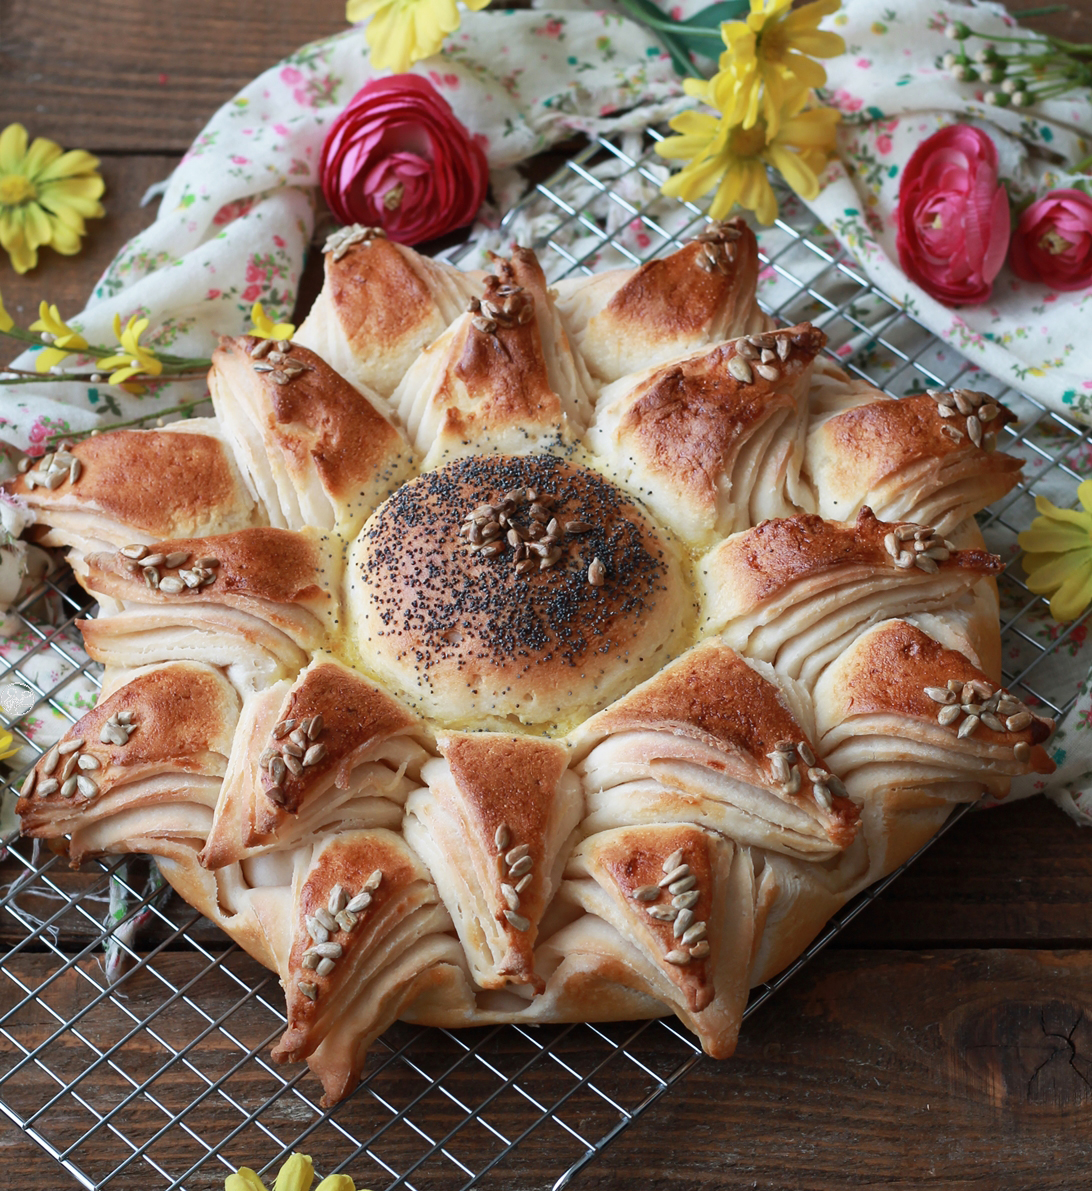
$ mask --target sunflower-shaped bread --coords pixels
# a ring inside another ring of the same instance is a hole
[[[1013,775],[1053,768],[1042,744],[1053,726],[999,686],[998,559],[985,550],[972,516],[1017,482],[1019,463],[993,446],[1010,413],[984,395],[959,389],[896,401],[835,367],[815,326],[776,327],[756,306],[757,244],[742,221],[714,224],[671,257],[548,287],[534,252],[519,248],[488,275],[458,272],[360,226],[342,230],[327,243],[325,288],[294,341],[224,338],[209,376],[216,417],[95,435],[29,465],[6,487],[34,510],[44,542],[63,547],[100,613],[81,625],[89,654],[106,666],[99,704],[38,762],[22,789],[18,812],[29,835],[68,838],[73,861],[99,853],[149,852],[175,889],[282,979],[289,1021],[273,1057],[310,1064],[331,1104],[352,1091],[371,1043],[395,1018],[442,1026],[639,1019],[675,1012],[714,1057],[732,1053],[749,989],[792,961],[844,902],[918,849],[957,803],[1005,793]]]

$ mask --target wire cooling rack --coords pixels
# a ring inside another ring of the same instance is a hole
[[[692,1037],[671,1020],[613,1026],[507,1027],[450,1032],[396,1025],[375,1045],[358,1092],[328,1113],[317,1106],[317,1083],[302,1069],[275,1068],[266,1055],[285,1024],[278,981],[184,904],[145,887],[133,859],[89,863],[76,873],[46,848],[15,840],[9,847],[0,899],[0,946],[9,948],[0,965],[0,1111],[86,1188],[201,1191],[222,1185],[226,1170],[245,1164],[270,1174],[293,1148],[314,1154],[323,1173],[350,1172],[359,1186],[451,1191],[454,1187],[561,1188],[702,1059]],[[1076,626],[1059,635],[1014,570],[1016,531],[1031,519],[1033,492],[1070,493],[1091,433],[978,372],[874,288],[807,209],[782,193],[782,219],[760,235],[763,264],[759,297],[767,310],[790,324],[808,319],[824,329],[839,362],[896,396],[959,382],[996,392],[1021,419],[1002,445],[1026,459],[1026,482],[981,518],[990,546],[1011,561],[1001,579],[1005,683],[1025,699],[1060,716],[1076,697],[1063,646]],[[672,249],[701,227],[702,209],[658,197],[663,168],[638,138],[593,141],[515,209],[498,234],[536,243],[550,278],[644,259]],[[0,717],[36,756],[43,751],[30,740],[35,713],[47,705],[74,720],[81,708],[65,694],[81,683],[93,695],[99,675],[82,651],[74,621],[92,611],[79,589],[62,575],[46,582],[15,610],[23,654],[7,658],[0,679],[32,690],[37,707],[20,718]],[[786,972],[752,993],[748,1016],[895,879],[901,869],[850,903]],[[120,980],[106,980],[102,949],[109,938],[130,966]],[[139,946],[131,941],[136,922],[144,924]],[[104,927],[111,904],[118,914]]]

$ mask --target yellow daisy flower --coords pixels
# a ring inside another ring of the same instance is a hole
[[[286,340],[291,338],[295,330],[294,324],[288,323],[274,323],[265,313],[261,302],[256,302],[251,310],[252,328],[248,333],[265,339]]]
[[[312,1158],[295,1152],[282,1167],[276,1178],[273,1191],[310,1191],[314,1177]],[[225,1180],[225,1191],[266,1191],[263,1183],[252,1169],[243,1167]],[[353,1180],[345,1175],[331,1175],[322,1180],[315,1191],[355,1191]]]
[[[353,23],[372,17],[365,34],[371,50],[371,63],[379,69],[389,69],[396,74],[406,72],[416,61],[433,56],[439,51],[445,37],[459,28],[461,19],[456,0],[347,0],[346,16]],[[475,11],[485,8],[490,0],[463,0],[467,7]]]
[[[42,342],[49,345],[35,356],[35,370],[40,373],[46,373],[72,353],[89,347],[87,341],[76,331],[62,320],[57,305],[41,301],[39,308],[39,319],[30,325],[29,330],[41,333]]]
[[[19,751],[21,745],[15,744],[13,736],[10,732],[4,731],[0,731],[0,760],[6,759]]]
[[[123,352],[99,360],[102,370],[115,369],[108,378],[108,383],[118,385],[139,374],[158,376],[164,368],[152,350],[140,344],[139,339],[150,323],[147,318],[131,317],[123,330],[119,313],[114,316],[114,331]]]
[[[820,31],[818,26],[823,17],[838,12],[842,0],[819,0],[792,10],[792,0],[751,0],[751,13],[745,20],[722,23],[720,32],[727,48],[720,58],[720,70],[713,80],[714,104],[733,122],[741,121],[745,130],[754,127],[761,113],[772,135],[776,135],[790,93],[801,87],[808,89],[824,86],[827,78],[825,69],[813,59],[835,57],[845,52],[845,41],[837,34]]]
[[[1041,515],[1034,519],[1029,529],[1019,534],[1018,541],[1025,554],[1022,560],[1030,591],[1039,594],[1054,593],[1050,601],[1050,614],[1058,621],[1072,620],[1081,614],[1092,600],[1092,478],[1079,484],[1077,494],[1082,510],[1059,508],[1043,496],[1036,497],[1036,508]]]
[[[64,151],[54,141],[38,137],[28,146],[27,130],[20,124],[11,124],[0,133],[0,243],[7,252],[16,271],[23,274],[37,264],[37,248],[48,245],[65,255],[78,253],[87,218],[101,217],[105,212],[98,201],[104,190],[104,182],[97,171],[99,160],[82,150]]]
[[[754,211],[761,222],[769,225],[777,216],[778,204],[767,174],[767,165],[776,168],[792,188],[805,199],[813,199],[819,192],[818,178],[834,148],[838,111],[823,107],[804,110],[808,92],[798,90],[782,115],[777,133],[772,135],[762,118],[750,129],[727,118],[702,111],[685,111],[671,120],[670,127],[682,135],[666,138],[655,147],[662,157],[689,160],[689,164],[664,182],[662,193],[694,201],[716,188],[709,214],[715,219],[724,219],[735,205]],[[691,94],[701,94],[700,88],[688,88]],[[709,103],[711,83],[704,93]]]

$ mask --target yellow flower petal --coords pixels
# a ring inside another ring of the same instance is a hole
[[[60,146],[53,141],[46,138],[36,137],[19,167],[19,172],[32,180],[36,180],[40,173],[60,158],[63,152]]]
[[[1036,508],[1039,513],[1050,519],[1086,527],[1092,525],[1089,514],[1078,510],[1060,508],[1056,506],[1045,497],[1036,496]]]
[[[21,745],[17,743],[13,743],[14,739],[12,733],[5,731],[0,731],[0,760],[5,759],[13,755],[19,751]]]
[[[74,255],[79,252],[81,242],[79,232],[54,216],[50,216],[50,234],[49,245],[56,251],[65,255]]]
[[[3,304],[2,295],[0,295],[0,333],[5,333],[11,330],[14,326],[14,321],[5,308]]]
[[[1028,588],[1036,594],[1043,594],[1053,590],[1064,584],[1074,573],[1092,565],[1092,550],[1066,552],[1062,554],[1027,555],[1023,559],[1025,570],[1028,574]]]
[[[12,173],[17,172],[19,165],[25,157],[27,148],[27,131],[21,124],[16,123],[6,127],[0,135],[0,173]]]
[[[321,1181],[315,1191],[356,1191],[355,1185],[352,1179],[348,1176],[341,1174],[328,1176]]]
[[[63,153],[44,168],[35,180],[39,183],[86,175],[88,180],[98,185],[100,195],[104,186],[103,180],[96,173],[100,163],[99,159],[84,150],[72,150]]]
[[[1050,602],[1051,617],[1059,621],[1073,620],[1083,612],[1092,600],[1092,561],[1088,561],[1085,566],[1071,575],[1052,598]]]
[[[1022,532],[1018,536],[1018,543],[1023,550],[1030,554],[1043,553],[1060,553],[1092,546],[1092,535],[1086,530],[1075,525],[1055,524],[1044,518],[1037,518],[1030,529]]]
[[[1077,494],[1079,502],[1087,512],[1092,513],[1092,479],[1086,479],[1077,487]]]
[[[312,1160],[310,1156],[298,1153],[294,1153],[282,1167],[275,1181],[273,1191],[310,1191],[314,1176]]]
[[[768,151],[766,156],[772,166],[780,172],[790,187],[803,198],[809,200],[815,198],[819,191],[817,176],[809,169],[800,155],[787,150],[775,144]]]
[[[224,1191],[267,1191],[253,1169],[244,1167],[240,1169],[225,1180]]]

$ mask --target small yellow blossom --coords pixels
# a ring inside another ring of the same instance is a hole
[[[252,328],[248,333],[265,339],[286,340],[291,338],[295,330],[294,324],[288,323],[274,323],[265,313],[261,302],[256,302],[251,310]]]
[[[1028,589],[1037,594],[1054,593],[1050,600],[1050,614],[1058,621],[1072,620],[1081,614],[1092,600],[1092,478],[1079,484],[1077,494],[1082,510],[1059,508],[1043,496],[1036,497],[1036,508],[1041,515],[1034,519],[1029,529],[1019,534],[1018,541],[1025,554],[1022,562],[1028,577]]]
[[[35,359],[36,372],[45,373],[71,353],[88,348],[87,341],[76,331],[62,320],[57,306],[41,301],[39,309],[39,319],[30,325],[29,330],[41,333],[44,342],[50,345],[38,353]]]
[[[415,62],[432,56],[438,52],[446,36],[459,28],[461,18],[456,0],[347,0],[346,16],[353,23],[372,17],[365,34],[371,50],[371,65],[397,73],[406,72]],[[475,11],[485,8],[490,0],[463,0],[467,7]]]
[[[845,52],[845,41],[838,35],[817,29],[822,18],[838,11],[842,0],[819,0],[792,10],[792,0],[751,0],[751,13],[745,20],[722,23],[721,34],[727,48],[720,58],[720,70],[711,81],[713,102],[732,123],[741,122],[746,130],[755,126],[761,112],[771,135],[776,135],[790,94],[801,87],[808,89],[824,86],[827,72],[813,59],[834,57]]]
[[[10,124],[0,134],[0,244],[7,252],[16,271],[23,274],[37,264],[37,248],[49,245],[62,254],[71,255],[79,251],[81,238],[85,233],[85,219],[100,217],[105,213],[99,201],[104,189],[103,180],[97,172],[98,159],[81,150],[65,152],[53,141],[39,137],[28,146],[27,131],[21,124]]]
[[[282,1167],[276,1178],[273,1191],[310,1191],[314,1177],[312,1159],[306,1155],[295,1152]],[[243,1167],[225,1180],[225,1191],[266,1191],[263,1183],[252,1169]],[[353,1181],[349,1176],[339,1174],[328,1176],[321,1181],[315,1191],[356,1191]]]
[[[5,731],[0,731],[0,760],[6,759],[18,752],[21,746],[13,743],[14,739],[12,733]]]
[[[662,193],[694,201],[716,188],[709,214],[716,220],[726,217],[734,205],[754,211],[761,223],[772,224],[778,212],[777,201],[767,175],[767,166],[773,166],[802,198],[812,199],[819,193],[818,177],[833,151],[839,112],[823,107],[804,110],[809,93],[798,88],[781,117],[777,134],[771,134],[762,118],[749,129],[722,116],[702,111],[686,111],[671,119],[670,128],[683,135],[666,138],[655,147],[661,156],[690,162],[663,184]],[[700,88],[687,88],[691,94],[701,95]],[[711,83],[704,96],[710,100]]]
[[[11,330],[14,326],[14,321],[5,308],[3,304],[2,295],[0,295],[0,333],[5,333]]]
[[[138,374],[157,376],[162,372],[163,366],[152,350],[140,344],[139,339],[150,323],[147,318],[131,317],[123,330],[119,313],[114,316],[114,332],[122,349],[121,353],[101,359],[100,366],[103,370],[114,369],[108,379],[108,383],[118,386]]]

